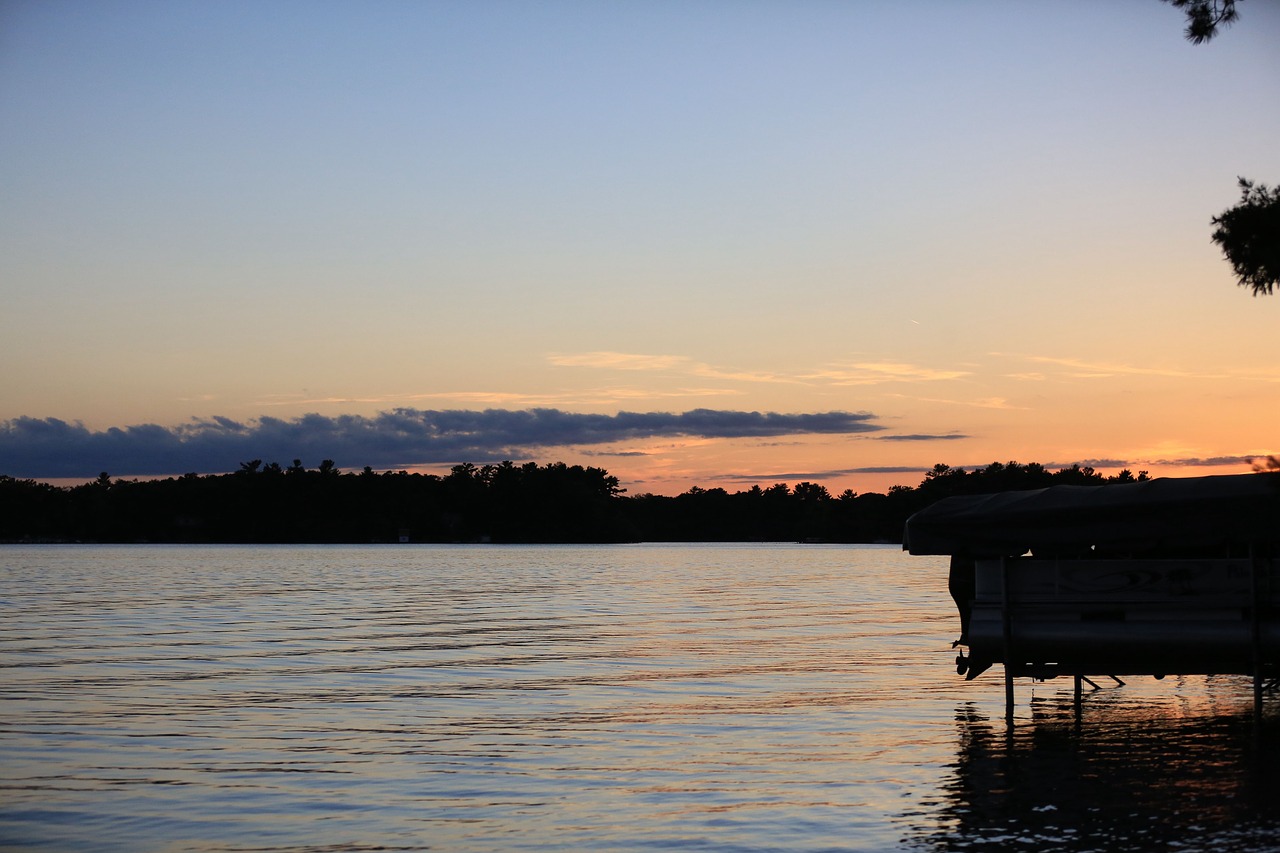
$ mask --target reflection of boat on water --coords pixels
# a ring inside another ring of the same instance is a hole
[[[903,849],[943,851],[1042,851],[1276,850],[1280,818],[1280,719],[1268,713],[1259,726],[1245,703],[1230,700],[1238,679],[1192,676],[1160,685],[1160,696],[1142,684],[1136,691],[1107,691],[1094,697],[1108,708],[1104,724],[1081,726],[1076,723],[1069,699],[1033,699],[1027,725],[1004,727],[971,704],[956,708],[957,755],[936,801],[903,817],[908,842]]]
[[[958,670],[971,679],[996,662],[1004,666],[1009,702],[1013,676],[1051,677],[1070,674],[1080,679],[1091,675],[1244,674],[1254,676],[1258,696],[1264,679],[1280,675],[1280,475],[1258,474],[1158,480],[1098,486],[1058,486],[1040,490],[945,498],[914,515],[907,521],[904,548],[913,554],[952,555],[950,586],[961,616],[961,636],[956,644],[969,650],[957,658]]]

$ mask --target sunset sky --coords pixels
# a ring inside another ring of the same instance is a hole
[[[1240,21],[1204,46],[1185,41],[1183,12],[1156,0],[593,2],[244,2],[3,0],[0,24],[0,474],[57,480],[230,471],[249,459],[440,471],[458,462],[561,461],[606,467],[632,494],[816,480],[834,492],[916,484],[935,462],[967,467],[1012,460],[1177,476],[1250,471],[1249,457],[1280,451],[1280,295],[1251,297],[1211,242],[1209,219],[1238,200],[1237,176],[1280,183],[1280,2],[1240,0]]]

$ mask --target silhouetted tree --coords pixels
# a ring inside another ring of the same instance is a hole
[[[1212,240],[1220,246],[1227,259],[1232,265],[1240,285],[1252,288],[1253,295],[1270,294],[1280,281],[1280,187],[1273,189],[1240,177],[1239,184],[1242,194],[1240,202],[1212,219],[1211,223],[1217,227],[1212,234]]]
[[[1280,280],[1280,187],[1270,191],[1267,186],[1242,177],[1237,179],[1242,192],[1241,201],[1210,221],[1217,227],[1212,234],[1212,241],[1217,243],[1232,266],[1240,285],[1251,288],[1254,296],[1271,293]],[[1220,26],[1229,25],[1238,19],[1239,15],[1235,8],[1237,0],[1163,0],[1178,8],[1185,10],[1188,24],[1185,33],[1188,40],[1195,44],[1207,42],[1216,35]]]
[[[1219,26],[1229,25],[1238,19],[1239,15],[1235,8],[1236,0],[1163,0],[1178,8],[1185,10],[1187,21],[1185,33],[1187,39],[1197,45],[1211,40],[1217,33]]]
[[[33,480],[19,480],[0,474],[0,539],[11,541],[27,541],[54,540],[66,538],[71,527],[69,490]]]
[[[343,475],[326,459],[317,470],[307,470],[297,461],[286,472],[274,461],[252,476],[250,463],[232,473],[141,481],[101,477],[70,489],[0,476],[0,541],[284,543],[473,542],[775,541],[900,542],[905,521],[911,514],[944,497],[1072,484],[1095,485],[1146,480],[1148,473],[1124,470],[1109,478],[1078,464],[1051,473],[1037,463],[996,462],[972,471],[940,464],[929,470],[918,487],[895,485],[884,494],[845,491],[835,498],[818,483],[756,485],[731,495],[724,488],[692,488],[678,496],[624,496],[616,478],[602,469],[555,463],[457,465],[445,476],[364,470]],[[1280,469],[1280,458],[1254,460],[1257,470]]]

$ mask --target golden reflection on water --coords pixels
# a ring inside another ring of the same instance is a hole
[[[1253,715],[1250,680],[1232,676],[1145,680],[1087,695],[1082,714],[1077,716],[1069,689],[1034,698],[1014,725],[966,702],[956,711],[957,757],[938,801],[937,826],[928,832],[921,827],[909,835],[913,848],[940,850],[1280,850],[1275,831],[1280,817],[1280,713],[1271,706],[1260,720]]]

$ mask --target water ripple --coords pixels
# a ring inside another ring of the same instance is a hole
[[[125,851],[536,850],[919,850],[1275,849],[1280,731],[1272,713],[1255,725],[1239,679],[1167,679],[1088,696],[1083,726],[1075,722],[1068,684],[1027,685],[1014,727],[1005,727],[999,676],[967,684],[954,676],[949,643],[956,629],[945,589],[945,565],[885,548],[770,546],[476,547],[67,547],[0,550],[0,849]]]

